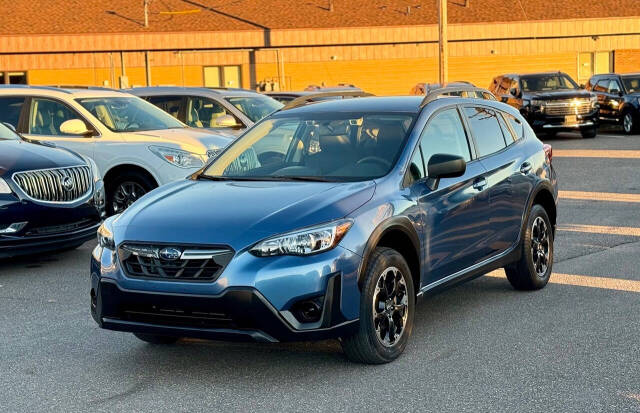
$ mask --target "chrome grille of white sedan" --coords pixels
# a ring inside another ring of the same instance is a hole
[[[89,195],[92,189],[92,173],[88,166],[71,167],[50,169],[37,170],[18,172],[13,175],[13,180],[28,197],[34,200],[59,203],[73,202]]]

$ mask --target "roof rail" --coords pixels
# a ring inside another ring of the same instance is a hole
[[[116,90],[116,89],[109,87],[104,86],[82,85],[52,85],[48,87],[50,87],[62,89],[76,89],[97,90]]]
[[[375,96],[372,94],[367,92],[361,91],[335,91],[333,92],[323,92],[315,93],[299,97],[291,101],[281,108],[280,111],[287,110],[303,106],[311,102],[315,99],[321,98],[336,97],[343,97],[341,98],[350,97],[354,98],[357,97],[362,97]]]
[[[71,93],[65,90],[50,86],[29,85],[21,84],[0,84],[0,89],[9,89],[13,88],[30,89],[44,90],[53,91],[57,91],[63,93]]]
[[[429,91],[421,103],[419,108],[422,108],[428,104],[440,98],[460,96],[468,98],[475,98],[470,92],[476,92],[482,94],[484,100],[497,100],[493,94],[486,89],[477,87],[467,86],[454,86],[452,87],[445,87]],[[461,96],[465,94],[468,96]]]

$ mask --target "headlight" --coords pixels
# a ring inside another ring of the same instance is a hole
[[[89,166],[91,170],[93,178],[93,182],[95,183],[101,180],[100,172],[99,171],[97,165],[92,159],[88,157],[84,157],[84,158],[86,162]]]
[[[352,225],[352,221],[347,220],[338,221],[285,234],[270,238],[259,243],[249,251],[253,254],[260,257],[265,257],[283,255],[309,255],[329,250],[335,247],[345,235]]]
[[[11,188],[8,185],[4,179],[0,177],[0,194],[11,194],[12,192]]]
[[[598,104],[597,96],[594,95],[590,96],[590,102],[592,107],[594,108],[599,105]]]
[[[155,154],[164,160],[176,166],[183,168],[198,168],[203,166],[202,158],[197,154],[177,149],[155,146],[150,146],[149,149]]]
[[[112,223],[119,215],[115,215],[105,220],[98,229],[97,234],[98,240],[101,247],[109,249],[115,251],[115,243],[113,237],[112,227]]]
[[[532,100],[531,101],[531,105],[534,106],[540,107],[544,107],[545,103],[545,101],[541,100],[534,99]]]

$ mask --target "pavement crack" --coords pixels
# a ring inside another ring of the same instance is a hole
[[[89,401],[89,404],[98,405],[107,403],[115,401],[120,401],[130,396],[143,391],[147,386],[147,382],[139,382],[135,383],[125,390],[109,396],[102,398],[96,399]]]

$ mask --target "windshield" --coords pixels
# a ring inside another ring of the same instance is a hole
[[[282,103],[270,97],[264,96],[248,96],[246,97],[229,97],[225,99],[247,116],[254,123],[259,121],[284,106]]]
[[[11,129],[4,124],[0,122],[0,140],[20,140],[20,137]]]
[[[115,132],[134,132],[152,130],[158,130],[176,128],[182,128],[186,126],[165,112],[151,104],[137,97],[102,97],[98,98],[86,98],[77,100],[84,108],[90,112],[106,127]]]
[[[391,170],[401,151],[414,119],[414,114],[329,113],[316,113],[311,115],[270,118],[256,125],[235,142],[215,161],[204,171],[204,176],[222,179],[269,180],[281,179],[286,180],[355,181],[374,179],[385,175]]]
[[[522,89],[527,92],[549,91],[567,89],[577,89],[578,87],[574,81],[566,75],[562,74],[550,74],[548,75],[541,75],[525,77],[521,77]]]
[[[624,85],[625,90],[629,93],[640,93],[640,76],[636,76],[638,77],[622,77],[622,81]]]

